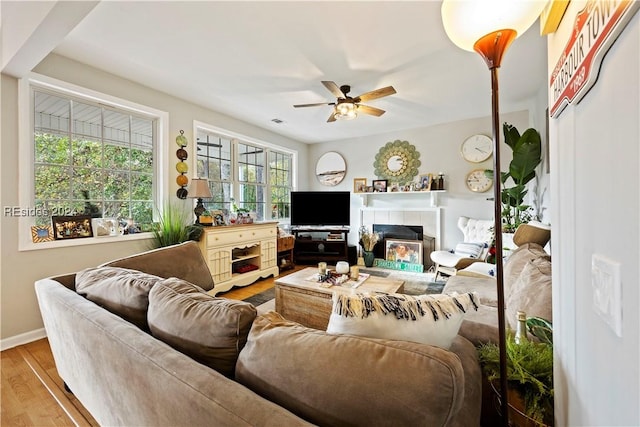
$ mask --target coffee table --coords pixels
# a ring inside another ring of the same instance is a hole
[[[390,293],[401,293],[404,288],[404,281],[387,279],[382,277],[370,276],[359,286],[355,289],[341,286],[321,287],[321,283],[309,279],[319,270],[315,267],[308,267],[291,274],[280,277],[275,281],[275,301],[276,311],[284,317],[308,327],[324,330],[327,328],[332,308],[332,292],[357,293],[375,292]]]

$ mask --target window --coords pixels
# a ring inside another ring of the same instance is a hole
[[[293,164],[294,154],[283,149],[259,142],[224,134],[224,132],[211,130],[202,126],[197,126],[197,151],[196,168],[198,177],[208,178],[213,197],[204,201],[207,210],[218,209],[231,210],[233,200],[238,208],[244,208],[255,212],[258,220],[281,219],[289,219],[289,194],[293,187]]]
[[[153,191],[154,179],[153,156],[155,120],[136,116],[129,113],[37,89],[33,91],[34,119],[33,139],[34,143],[34,201],[39,215],[36,219],[36,224],[49,224],[51,213],[82,214],[112,218],[126,219],[131,218],[145,230],[149,230],[153,219]]]
[[[277,219],[290,218],[290,195],[292,179],[291,173],[292,169],[292,156],[288,154],[282,153],[275,151],[269,151],[269,172],[271,187],[271,219]]]
[[[20,84],[20,114],[19,191],[20,205],[9,210],[9,215],[19,217],[19,250],[28,250],[109,242],[113,239],[73,239],[61,241],[33,243],[33,226],[52,226],[52,216],[89,214],[93,217],[114,218],[124,223],[131,218],[142,232],[151,229],[155,212],[166,191],[169,182],[161,178],[166,175],[161,159],[163,151],[160,146],[166,143],[168,116],[165,112],[33,73],[28,79],[23,79]]]

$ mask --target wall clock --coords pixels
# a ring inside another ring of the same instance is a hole
[[[420,153],[416,151],[415,147],[406,141],[394,140],[396,141],[386,143],[375,156],[374,165],[374,174],[380,178],[389,180],[389,182],[396,183],[403,185],[414,180],[418,173],[418,168],[421,164],[419,159]]]
[[[471,171],[467,174],[465,182],[469,190],[480,193],[488,191],[493,185],[493,180],[486,175],[484,169],[476,169]]]
[[[461,146],[461,153],[464,159],[473,163],[478,163],[487,160],[493,154],[493,142],[491,138],[485,135],[479,134],[471,136],[464,141]]]

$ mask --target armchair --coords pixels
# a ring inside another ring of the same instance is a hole
[[[474,263],[480,261],[485,261],[488,254],[489,245],[493,238],[493,220],[482,220],[461,216],[458,220],[458,228],[462,231],[464,238],[463,242],[459,243],[454,250],[450,251],[441,250],[432,252],[430,256],[435,265],[436,272],[435,281],[441,273],[450,276],[455,275],[458,270],[465,268]]]

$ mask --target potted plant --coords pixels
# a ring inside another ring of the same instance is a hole
[[[502,227],[504,233],[513,233],[521,223],[527,223],[535,218],[531,206],[524,203],[524,199],[527,193],[526,184],[536,177],[536,167],[541,163],[541,138],[537,130],[529,128],[521,135],[514,125],[503,123],[504,142],[513,150],[513,156],[507,172],[501,172],[500,178],[502,186],[501,196],[502,208]],[[493,178],[493,170],[485,170],[486,175]],[[511,178],[512,186],[507,186],[508,179]]]
[[[190,240],[198,240],[202,234],[202,227],[197,225],[189,224],[192,218],[192,213],[182,205],[171,203],[166,203],[162,212],[158,212],[159,221],[155,223],[152,231],[154,238],[152,242],[152,248],[158,248],[180,243]]]
[[[516,343],[512,334],[507,334],[506,351],[509,412],[509,418],[512,424],[519,427],[530,426],[540,427],[553,425],[553,359],[552,328],[550,322],[536,317],[527,318],[527,329],[538,339],[534,340],[527,340]],[[499,398],[499,387],[493,387],[500,381],[500,368],[499,347],[492,342],[479,347],[478,352],[483,371]]]

